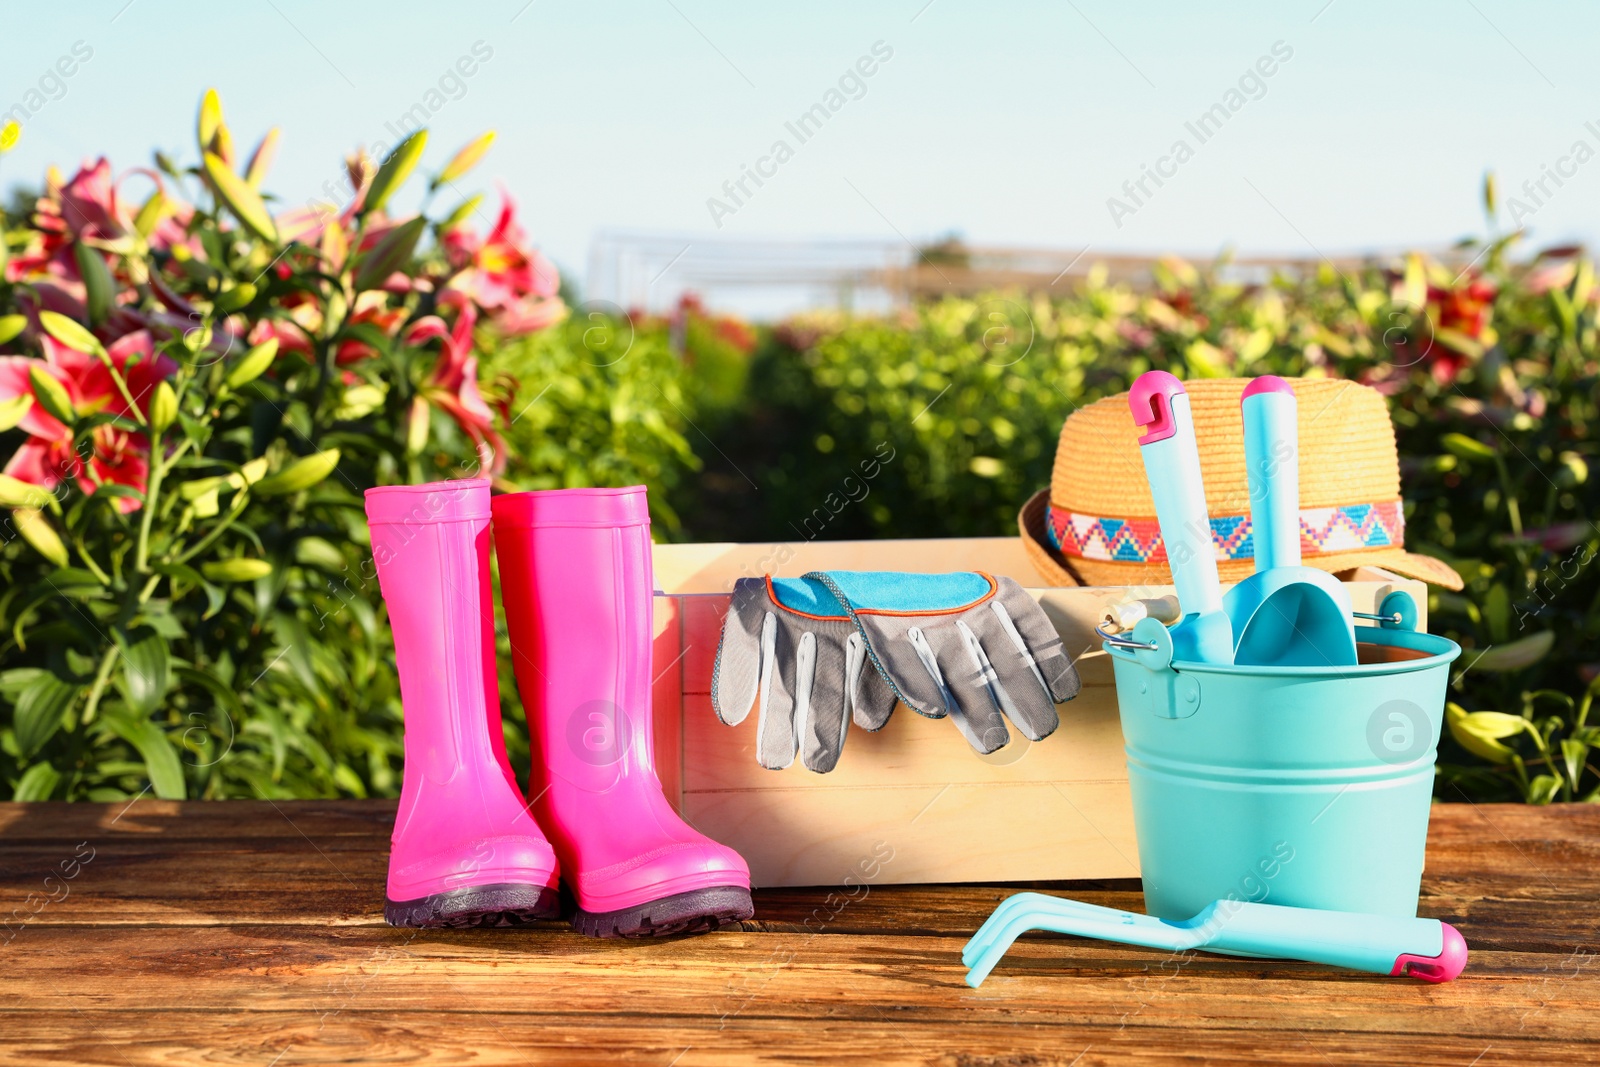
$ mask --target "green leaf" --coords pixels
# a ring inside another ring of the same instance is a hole
[[[203,577],[201,573],[188,565],[180,563],[160,563],[152,566],[154,570],[178,581],[186,582],[205,593],[208,604],[206,612],[202,616],[202,621],[214,617],[224,604],[226,595],[225,591]],[[182,678],[182,669],[175,672]],[[215,496],[215,491],[210,495]]]
[[[73,245],[73,253],[81,277],[85,285],[87,313],[91,327],[97,327],[105,321],[113,307],[116,285],[104,258],[99,251],[80,240]]]
[[[8,431],[16,427],[33,407],[34,399],[31,393],[21,393],[7,400],[0,401],[0,432]]]
[[[186,790],[182,767],[177,754],[164,731],[152,720],[131,721],[123,716],[108,717],[107,721],[114,733],[134,746],[144,761],[146,772],[156,796],[162,799],[184,799]]]
[[[87,569],[75,567],[64,567],[55,571],[45,579],[51,588],[64,592],[87,589],[100,589],[104,584],[100,578]]]
[[[1497,643],[1506,641],[1510,634],[1511,602],[1508,590],[1504,584],[1496,583],[1490,589],[1484,600],[1482,614],[1488,629],[1490,640]]]
[[[417,215],[388,231],[375,246],[361,257],[354,281],[357,292],[373,289],[410,261],[426,225],[426,218]]]
[[[1535,777],[1530,783],[1528,790],[1527,803],[1539,805],[1550,804],[1560,790],[1561,783],[1559,779],[1552,775],[1542,774]]]
[[[129,632],[118,628],[113,635],[122,652],[123,668],[117,675],[118,685],[129,704],[139,715],[148,715],[161,707],[171,681],[171,656],[165,639],[150,626],[140,626]]]
[[[201,569],[205,577],[213,581],[229,583],[253,581],[270,576],[274,570],[272,564],[266,560],[245,558],[234,558],[204,564]]]
[[[1561,740],[1560,746],[1569,781],[1576,788],[1581,779],[1589,750],[1589,745],[1575,737]]]
[[[1492,447],[1466,435],[1452,432],[1444,434],[1440,439],[1441,443],[1448,451],[1462,459],[1470,460],[1493,461],[1497,454]]]
[[[1467,669],[1495,672],[1504,672],[1522,669],[1537,663],[1549,653],[1554,643],[1555,635],[1554,631],[1543,631],[1509,643],[1493,645],[1466,664]]]
[[[1437,327],[1433,333],[1434,341],[1456,352],[1475,360],[1481,360],[1485,352],[1484,345],[1465,333],[1444,327]],[[1552,290],[1552,295],[1566,295],[1558,290]]]
[[[269,369],[277,356],[279,345],[278,338],[271,338],[251,348],[230,368],[225,377],[226,386],[235,389],[259,377]]]
[[[246,713],[237,693],[228,685],[208,671],[198,668],[180,667],[175,672],[180,682],[189,690],[199,688],[208,691],[230,724],[229,737],[236,736],[246,722]]]
[[[204,168],[207,176],[219,197],[246,228],[266,242],[277,244],[278,236],[274,222],[259,194],[242,179],[215,153],[206,150],[204,154]]]
[[[79,686],[63,680],[50,671],[42,671],[18,696],[15,701],[14,724],[16,740],[20,755],[26,760],[36,752],[61,728],[63,715],[79,691]]]
[[[253,493],[265,497],[288,494],[309,488],[321,482],[333,472],[340,460],[340,450],[336,448],[323,451],[301,458],[278,472],[257,482],[252,488]]]
[[[367,190],[363,204],[363,212],[373,212],[381,210],[391,195],[411,175],[427,142],[427,129],[419,129],[393,150],[378,170]]]
[[[353,796],[363,798],[367,796],[366,787],[354,770],[344,763],[339,763],[334,767],[332,775],[333,781],[342,791]]]
[[[61,779],[60,773],[49,763],[41,762],[32,765],[19,777],[12,799],[18,802],[42,801],[50,799]]]
[[[45,332],[58,342],[74,350],[88,354],[104,354],[104,349],[100,342],[82,325],[69,317],[53,311],[46,310],[40,312],[40,323]]]
[[[76,421],[77,415],[69,394],[60,382],[42,361],[34,361],[28,368],[29,377],[35,399],[46,412],[61,423],[70,426]]]
[[[28,667],[24,668],[14,668],[0,672],[0,694],[4,694],[14,701],[17,696],[43,674],[48,673],[43,668]]]
[[[0,344],[7,343],[20,335],[27,326],[28,320],[24,315],[16,314],[0,315]]]

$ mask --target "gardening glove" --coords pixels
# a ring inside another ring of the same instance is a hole
[[[850,717],[865,729],[878,730],[887,722],[897,698],[928,717],[950,717],[974,749],[987,755],[1010,741],[1002,716],[1009,717],[1030,740],[1043,740],[1059,724],[1053,703],[1070,699],[1079,691],[1079,680],[1043,610],[1014,581],[973,573],[945,575],[815,572],[800,579],[741,579],[736,585],[713,670],[712,699],[718,718],[732,726],[742,722],[759,697],[758,762],[776,770],[790,765],[798,747],[807,768],[824,773],[836,766]]]
[[[775,579],[764,577],[738,580],[723,628],[713,671],[711,696],[715,713],[728,726],[741,723],[758,700],[757,759],[764,768],[781,769],[790,766],[798,750],[806,767],[817,772],[831,771],[839,759],[850,718],[867,730],[880,730],[894,708],[895,695],[869,661],[865,640],[845,610],[821,582],[809,579]]]
[[[1055,630],[1036,601],[1012,579],[973,572],[918,574],[883,572],[817,571],[804,576],[821,582],[848,613],[867,643],[868,657],[898,698],[920,714],[935,718],[948,717],[977,752],[988,754],[1010,742],[1007,718],[1031,741],[1038,741],[1052,733],[1060,722],[1054,704],[1072,699],[1080,691],[1080,679]]]

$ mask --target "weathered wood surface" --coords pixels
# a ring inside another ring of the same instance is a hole
[[[427,932],[390,929],[380,919],[391,802],[172,803],[144,800],[131,805],[0,805],[0,951],[0,1064],[566,1063],[1047,1065],[1131,1063],[1502,1064],[1600,1063],[1600,807],[1436,806],[1421,911],[1457,924],[1473,949],[1467,975],[1443,987],[1297,964],[1160,953],[1047,935],[1024,939],[979,991],[964,986],[958,951],[993,906],[1019,886],[870,886],[851,901],[838,889],[762,889],[754,922],[710,936],[653,943],[592,941],[553,923],[523,930]],[[1136,880],[1044,884],[1054,893],[1137,910]]]

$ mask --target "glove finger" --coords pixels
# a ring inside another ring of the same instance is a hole
[[[968,625],[989,673],[994,696],[1004,714],[1030,741],[1038,741],[1050,735],[1060,724],[1052,694],[1046,691],[1028,658],[1019,651],[994,612],[985,607],[963,616],[962,625]]]
[[[943,718],[946,714],[947,699],[941,678],[937,680],[920,662],[918,652],[907,637],[908,625],[903,618],[862,614],[857,616],[857,622],[864,628],[868,662],[863,674],[870,669],[896,697],[917,713],[932,718]],[[862,689],[869,685],[863,678]]]
[[[875,732],[883,728],[892,714],[898,698],[866,654],[866,643],[860,634],[853,632],[846,641],[846,687],[851,696],[852,715],[856,724],[864,729]]]
[[[809,639],[812,648],[811,683],[807,685],[807,637],[802,637],[796,672],[796,719],[803,763],[810,770],[820,773],[831,771],[839,760],[848,727],[846,653],[839,640],[842,624],[820,625]]]
[[[725,618],[714,663],[711,691],[713,709],[721,721],[729,725],[737,725],[744,721],[756,701],[760,677],[761,657],[760,637],[763,621],[768,613],[763,603],[766,599],[764,585],[751,585],[749,579],[742,579],[737,584]]]
[[[958,625],[948,624],[926,628],[910,627],[906,637],[918,654],[918,665],[931,676],[941,679],[950,718],[971,746],[981,754],[991,753],[1009,742],[1010,736],[998,706],[990,693],[983,669]]]
[[[795,728],[796,657],[799,651],[795,635],[771,613],[764,618],[761,639],[761,662],[758,704],[757,758],[761,766],[770,769],[784,769],[791,765],[796,754],[798,740]]]
[[[989,607],[1009,636],[1014,648],[1020,639],[1038,670],[1040,682],[1049,690],[1054,702],[1059,703],[1073,699],[1081,689],[1081,682],[1071,656],[1041,606],[1011,578],[997,578],[998,590]]]

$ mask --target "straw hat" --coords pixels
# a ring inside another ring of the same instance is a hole
[[[1018,519],[1024,545],[1040,573],[1055,585],[1123,585],[1170,584],[1171,580],[1135,428],[1125,392],[1074,411],[1062,428],[1049,491],[1041,490],[1023,506]],[[1463,588],[1459,574],[1440,560],[1404,551],[1397,445],[1383,396],[1370,387],[1339,379],[1295,379],[1300,453],[1299,467],[1303,563],[1335,573],[1371,564],[1452,589]],[[1253,548],[1240,401],[1247,379],[1199,379],[1187,382],[1220,576],[1224,582],[1239,581],[1253,572]]]

